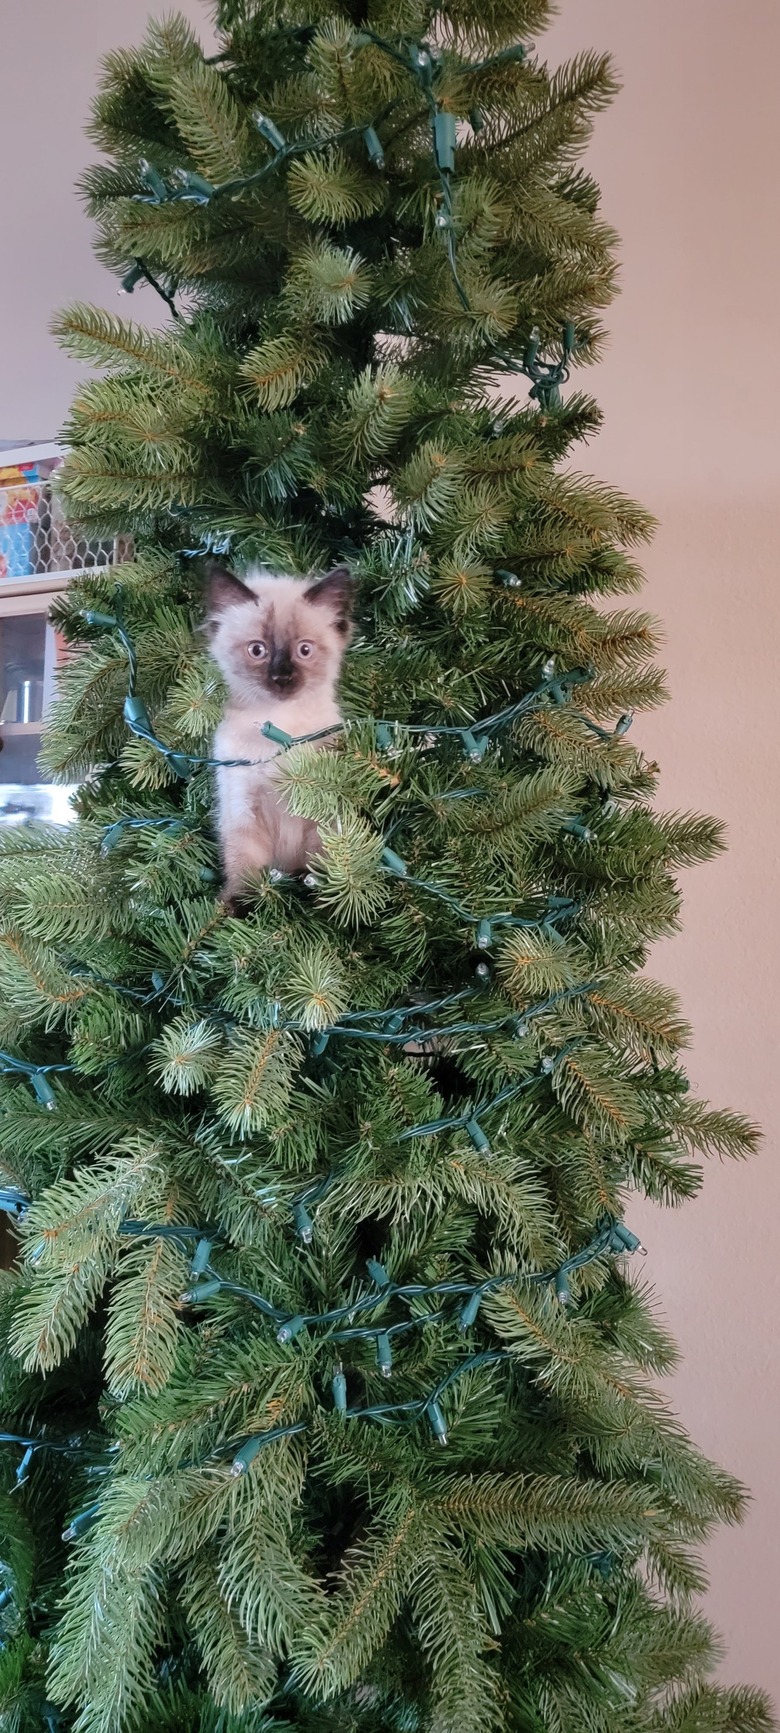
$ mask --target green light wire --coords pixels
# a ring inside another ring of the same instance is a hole
[[[372,1311],[394,1299],[409,1301],[437,1297],[458,1296],[478,1300],[503,1286],[518,1284],[546,1286],[590,1263],[608,1251],[618,1255],[643,1249],[638,1238],[612,1216],[607,1216],[588,1244],[551,1269],[540,1271],[513,1271],[485,1278],[481,1281],[451,1280],[429,1283],[395,1283],[389,1280],[376,1281],[373,1288],[341,1306],[319,1313],[286,1313],[263,1296],[222,1278],[209,1262],[197,1270],[207,1278],[201,1285],[197,1282],[181,1296],[183,1304],[203,1304],[223,1292],[248,1299],[261,1311],[280,1325],[278,1340],[284,1344],[305,1329],[319,1328],[351,1320],[361,1312]],[[447,1314],[436,1312],[411,1320],[402,1320],[390,1326],[351,1329],[336,1333],[335,1339],[403,1330],[439,1320]],[[371,1260],[375,1269],[387,1276],[382,1266]],[[476,1319],[476,1313],[462,1324],[463,1329]]]
[[[158,205],[181,201],[203,206],[224,197],[235,198],[293,160],[327,150],[349,139],[362,135],[370,161],[380,168],[384,167],[384,149],[377,130],[403,100],[399,96],[387,102],[372,121],[351,124],[323,137],[316,134],[292,141],[286,140],[273,121],[258,112],[253,117],[257,129],[275,153],[270,160],[253,172],[215,185],[195,171],[181,169],[174,172],[179,185],[173,189],[150,161],[142,160],[142,176],[150,191],[133,195],[136,201]],[[374,45],[400,65],[415,81],[426,104],[431,127],[432,155],[438,181],[441,206],[435,226],[443,231],[450,273],[459,299],[465,311],[473,311],[459,274],[450,177],[455,170],[456,116],[441,107],[433,90],[441,69],[438,54],[427,42],[401,38],[402,48],[369,29],[362,29],[355,37],[356,46]],[[122,279],[122,289],[130,294],[142,276],[161,295],[175,317],[179,317],[172,294],[165,291],[140,257],[135,257],[133,266]],[[520,43],[471,66],[461,63],[459,73],[474,75],[510,59],[519,60],[526,54]]]
[[[484,718],[462,725],[401,722],[397,719],[355,718],[298,736],[291,736],[268,721],[261,726],[260,733],[279,744],[277,757],[294,746],[308,744],[339,734],[348,734],[350,729],[371,720],[377,732],[390,731],[389,746],[399,734],[432,736],[437,739],[460,738],[469,753],[474,749],[467,743],[508,725],[539,706],[549,696],[557,703],[563,702],[567,689],[594,680],[595,669],[576,667],[561,674],[548,677],[516,703]],[[125,721],[133,733],[153,746],[164,757],[175,774],[184,780],[194,768],[243,768],[268,763],[269,759],[239,759],[225,760],[182,752],[163,743],[153,731],[146,706],[137,693],[138,658],[134,643],[122,617],[121,597],[118,593],[113,615],[88,609],[81,613],[88,625],[116,632],[128,658],[128,689],[124,707]]]
[[[413,1126],[399,1135],[397,1141],[404,1142],[422,1136],[432,1135],[444,1130],[467,1129],[478,1123],[484,1114],[516,1098],[542,1078],[549,1077],[570,1051],[580,1044],[578,1038],[569,1042],[554,1055],[543,1061],[540,1068],[518,1084],[505,1086],[494,1098],[476,1103],[462,1114],[443,1118]],[[489,1152],[483,1144],[484,1153]]]
[[[224,197],[234,198],[239,193],[257,184],[291,160],[326,150],[350,138],[364,136],[367,130],[377,128],[399,104],[400,98],[396,98],[384,105],[372,123],[362,122],[348,126],[326,136],[313,135],[292,141],[285,140],[274,124],[260,114],[254,119],[257,129],[275,151],[274,156],[253,173],[220,183],[211,183],[194,171],[176,170],[180,185],[171,189],[151,163],[142,164],[143,176],[150,188],[149,194],[133,194],[134,201],[157,205],[178,202],[187,202],[202,206]]]
[[[431,1416],[434,1432],[442,1444],[446,1444],[447,1436],[442,1415],[438,1407],[439,1398],[450,1385],[467,1372],[481,1365],[514,1357],[509,1350],[491,1350],[472,1356],[451,1370],[427,1397],[391,1404],[372,1405],[362,1408],[346,1408],[341,1411],[346,1418],[374,1418],[383,1420],[406,1414],[414,1414],[420,1417],[427,1412]],[[278,1440],[307,1430],[309,1422],[299,1421],[288,1426],[277,1428],[249,1437],[233,1458],[231,1473],[235,1476],[240,1476],[247,1472],[252,1462],[262,1449]]]

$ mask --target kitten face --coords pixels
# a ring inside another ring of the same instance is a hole
[[[241,579],[215,562],[209,566],[207,600],[212,652],[233,697],[246,705],[269,699],[276,703],[296,696],[334,690],[351,632],[352,582],[348,569],[342,566],[313,581],[258,572],[248,573]]]

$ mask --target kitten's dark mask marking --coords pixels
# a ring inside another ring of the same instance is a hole
[[[280,700],[295,695],[304,682],[306,669],[293,663],[291,643],[288,639],[276,637],[266,624],[263,637],[268,653],[265,659],[250,667],[259,684]]]
[[[273,646],[268,665],[268,680],[281,688],[290,686],[296,676],[289,650],[289,645],[285,644],[277,645],[273,640]]]

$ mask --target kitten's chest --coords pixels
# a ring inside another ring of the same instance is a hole
[[[280,755],[279,744],[267,738],[262,732],[263,723],[270,722],[294,739],[321,731],[340,722],[340,713],[334,698],[308,697],[304,693],[298,700],[249,708],[228,705],[214,739],[214,756],[218,758],[240,758],[250,760],[260,776],[266,778],[274,774]]]
[[[262,714],[247,710],[228,708],[217,730],[214,741],[214,754],[216,758],[249,760],[254,768],[255,761],[260,761],[257,767],[262,773],[268,775],[279,748],[261,733],[262,724],[267,718]]]
[[[319,732],[341,722],[335,699],[306,702],[305,697],[298,701],[261,708],[228,707],[214,738],[213,757],[221,762],[217,772],[217,800],[222,829],[251,826],[262,812],[267,820],[276,813],[275,823],[285,807],[274,786],[284,755],[284,748],[261,732],[263,723],[270,720],[293,739]]]

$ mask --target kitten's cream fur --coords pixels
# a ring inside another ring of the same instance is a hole
[[[259,760],[247,767],[223,767],[217,770],[217,824],[224,871],[223,897],[229,903],[245,894],[253,877],[269,866],[291,873],[304,871],[321,842],[315,824],[292,815],[274,785],[279,766],[279,746],[260,733],[261,724],[269,720],[292,736],[310,734],[342,721],[336,690],[344,651],[349,640],[352,587],[347,568],[339,568],[318,579],[299,579],[255,570],[239,577],[214,563],[209,569],[208,614],[211,652],[224,677],[229,692],[226,707],[212,744],[214,758]]]

